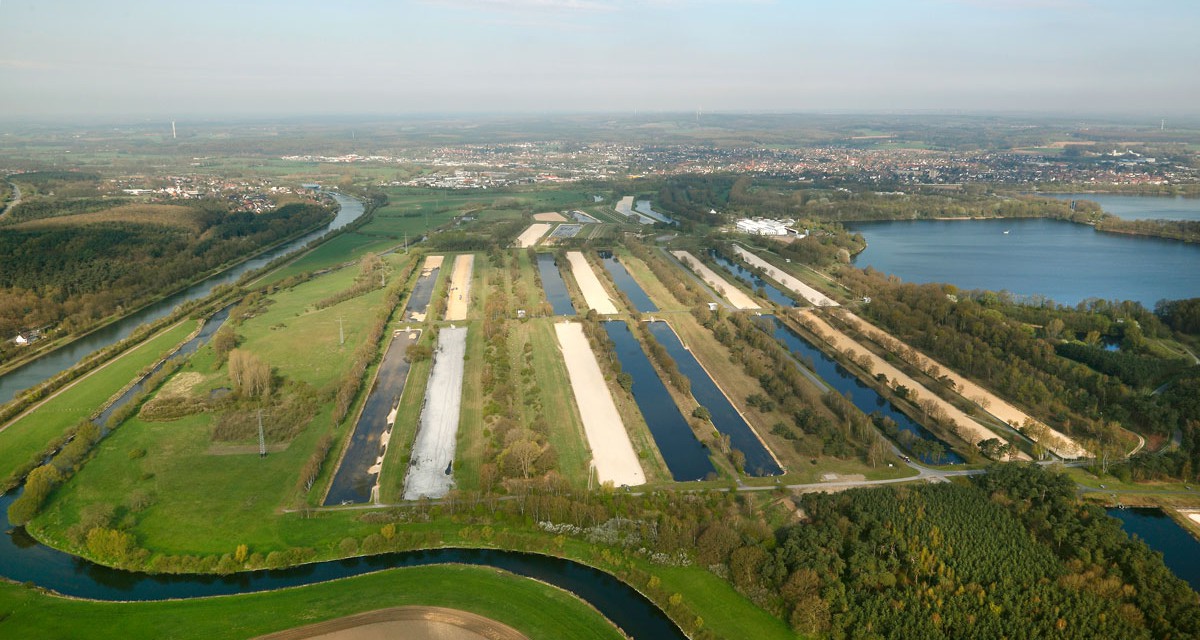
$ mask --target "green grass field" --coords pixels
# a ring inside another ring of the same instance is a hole
[[[0,434],[0,477],[5,477],[39,453],[53,440],[80,421],[89,417],[110,398],[136,378],[141,371],[150,366],[183,341],[197,327],[193,321],[183,321],[163,331],[59,392],[50,399],[10,423]]]
[[[522,578],[495,569],[465,566],[437,566],[397,569],[315,585],[256,594],[177,601],[142,603],[106,603],[59,598],[9,583],[0,583],[0,635],[9,638],[166,638],[241,639],[375,609],[406,605],[439,606],[471,611],[513,626],[533,640],[600,639],[618,640],[624,636],[590,606],[568,593],[534,580]]]

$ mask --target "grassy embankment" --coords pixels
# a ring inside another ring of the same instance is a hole
[[[0,634],[10,638],[37,637],[241,639],[365,611],[401,605],[440,606],[468,610],[508,624],[534,640],[623,638],[622,634],[590,606],[570,594],[549,585],[486,567],[433,566],[391,570],[322,584],[249,595],[147,603],[112,603],[74,600],[52,596],[14,584],[0,583]]]
[[[6,477],[45,449],[48,443],[60,436],[71,427],[94,414],[111,398],[132,381],[145,369],[153,364],[182,342],[196,327],[195,322],[185,320],[166,329],[70,385],[7,424],[0,433],[0,478]]]
[[[343,433],[331,424],[332,402],[321,404],[310,422],[283,449],[259,459],[256,443],[215,443],[211,436],[214,415],[203,412],[168,422],[150,422],[135,416],[98,446],[94,458],[83,467],[76,479],[57,490],[30,530],[58,545],[69,546],[64,534],[67,528],[80,521],[82,509],[92,504],[106,504],[122,510],[135,490],[153,496],[152,504],[132,516],[139,546],[168,554],[216,553],[211,542],[238,537],[269,548],[311,545],[317,541],[306,536],[295,540],[276,517],[277,510],[298,500],[295,488],[300,470],[323,435]],[[322,310],[312,310],[310,304],[348,287],[356,273],[348,268],[269,297],[272,303],[239,327],[240,348],[253,353],[272,366],[278,378],[305,384],[317,391],[334,388],[364,336],[383,294],[380,289]],[[230,386],[225,366],[217,368],[211,344],[203,348],[177,375],[189,373],[201,376],[190,393],[202,397],[215,388]],[[339,316],[347,339],[339,345]]]

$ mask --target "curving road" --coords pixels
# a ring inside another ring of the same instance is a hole
[[[3,210],[0,210],[0,218],[4,217],[10,211],[21,203],[22,195],[18,185],[12,181],[8,181],[8,184],[13,188],[13,197],[9,203],[5,206]]]

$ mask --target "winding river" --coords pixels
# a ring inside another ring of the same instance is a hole
[[[340,228],[359,218],[364,212],[363,204],[358,200],[338,194],[332,194],[340,208],[334,219],[327,225],[212,276],[181,291],[74,341],[0,376],[0,404],[7,402],[21,392],[72,367],[94,352],[126,338],[138,327],[169,315],[178,305],[207,296],[218,286],[235,282],[245,273],[261,268],[273,260],[298,250],[329,232]]]

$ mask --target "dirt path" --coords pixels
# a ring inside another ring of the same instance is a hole
[[[590,264],[582,253],[578,251],[571,251],[565,254],[571,266],[572,273],[589,307],[602,315],[609,315],[618,313],[618,309],[600,282]]]
[[[992,432],[976,422],[956,407],[938,396],[906,374],[831,326],[822,318],[812,311],[797,311],[797,318],[804,324],[845,354],[848,350],[854,353],[856,359],[866,356],[870,359],[873,373],[883,373],[892,385],[903,385],[916,395],[919,402],[932,402],[955,426],[955,431],[973,446],[984,440],[995,438],[1006,444],[1007,440]],[[1030,460],[1029,456],[1018,451],[1015,457],[1022,460]]]
[[[929,370],[931,366],[937,367],[941,374],[952,380],[958,393],[981,407],[988,413],[1007,424],[1019,427],[1028,422],[1035,426],[1025,434],[1063,459],[1074,459],[1088,456],[1088,451],[1076,441],[1040,422],[993,393],[907,345],[890,334],[863,320],[849,311],[844,309],[837,313],[849,324],[869,336],[880,345],[899,356],[901,351],[906,351],[914,355],[912,364],[923,370]]]
[[[423,606],[402,606],[362,613],[261,636],[257,640],[383,640],[391,638],[403,638],[407,640],[528,640],[527,636],[500,622],[469,612],[441,607]]]
[[[545,223],[533,223],[526,230],[519,235],[515,242],[516,248],[528,248],[537,244],[538,240],[548,232],[553,225]]]
[[[557,337],[568,372],[573,394],[578,406],[598,477],[601,483],[611,481],[616,488],[624,485],[633,486],[645,484],[645,476],[597,361],[580,324],[563,322],[554,324]]]
[[[796,278],[790,275],[740,246],[735,244],[733,249],[748,263],[766,271],[767,275],[785,287],[803,298],[811,304],[818,307],[837,307],[839,303]]]
[[[737,309],[748,310],[761,309],[749,296],[726,281],[710,269],[694,256],[686,251],[672,251],[671,253],[686,266],[694,271],[703,280],[715,289],[722,295]]]
[[[470,302],[470,290],[475,255],[471,254],[464,254],[456,256],[448,294],[448,301],[445,316],[446,321],[461,321],[466,319]]]

